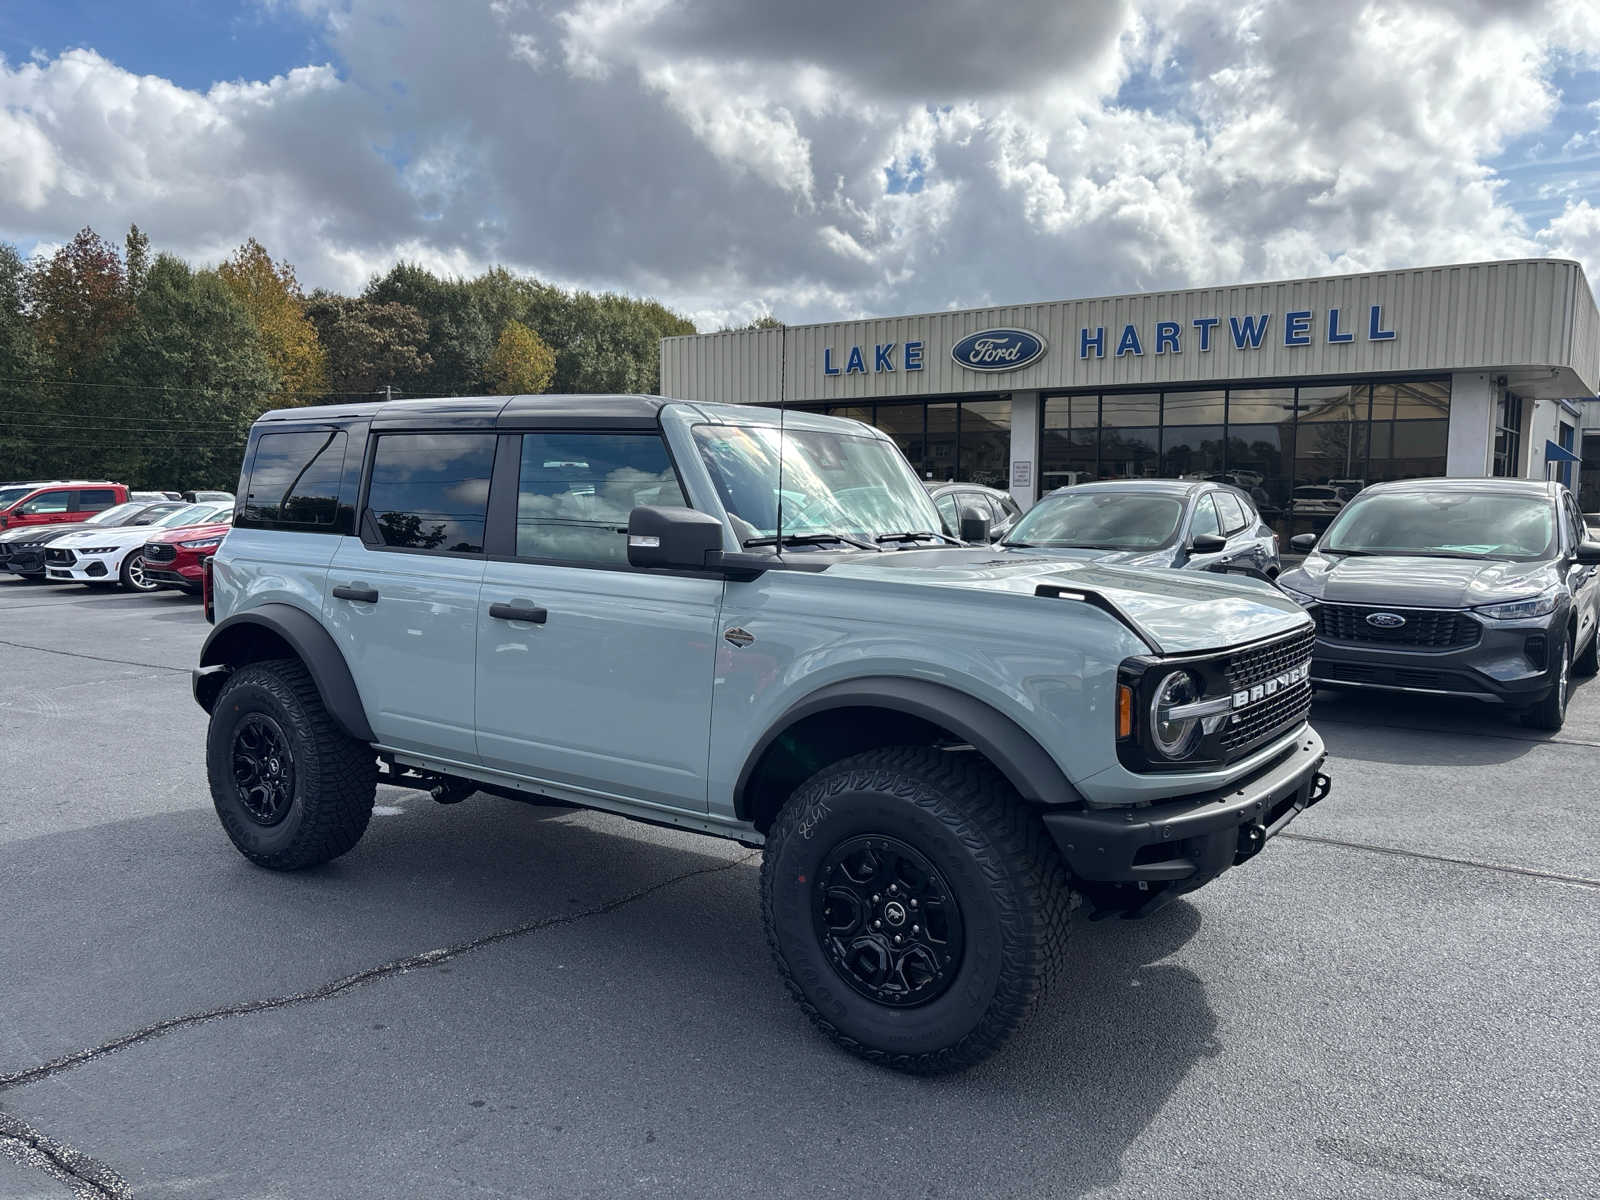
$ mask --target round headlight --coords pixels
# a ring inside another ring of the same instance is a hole
[[[1191,672],[1180,670],[1168,674],[1157,687],[1151,703],[1151,739],[1156,750],[1168,759],[1179,759],[1187,756],[1195,750],[1201,738],[1201,723],[1198,715],[1176,718],[1171,714],[1174,708],[1191,704],[1200,699],[1200,685]]]

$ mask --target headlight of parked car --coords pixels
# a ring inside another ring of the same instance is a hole
[[[1560,589],[1553,587],[1536,597],[1515,601],[1478,607],[1474,610],[1477,614],[1497,620],[1513,620],[1535,618],[1548,615],[1556,609]]]
[[[1288,596],[1304,607],[1309,607],[1320,602],[1317,597],[1288,586],[1279,582],[1277,586]]]
[[[205,550],[218,548],[221,544],[221,538],[208,538],[196,540],[184,541],[177,544],[182,548],[189,550]]]
[[[82,548],[76,548],[77,553],[83,555],[92,555],[107,554],[115,552],[120,547],[86,547]]]

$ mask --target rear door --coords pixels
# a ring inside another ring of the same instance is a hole
[[[80,520],[111,508],[121,502],[117,488],[85,488],[76,490],[73,506],[73,519]]]
[[[708,574],[634,569],[627,562],[627,523],[634,506],[687,504],[664,440],[656,429],[536,430],[503,435],[496,481],[490,555],[478,611],[476,740],[484,765],[529,779],[628,800],[700,812],[707,808],[705,771],[722,579]]]
[[[1565,540],[1569,545],[1566,570],[1567,584],[1573,595],[1573,602],[1578,621],[1578,630],[1574,651],[1575,655],[1588,644],[1589,639],[1600,626],[1600,569],[1578,564],[1571,555],[1587,537],[1587,527],[1575,501],[1569,493],[1563,492],[1561,497]]]
[[[409,431],[375,432],[367,448],[367,477],[356,535],[342,538],[327,571],[323,618],[350,667],[375,734],[382,744],[468,764],[477,762],[474,716],[478,601],[484,566],[484,534],[496,439],[493,431]]]
[[[1218,511],[1221,535],[1227,539],[1228,545],[1221,558],[1222,563],[1236,563],[1264,571],[1266,564],[1260,540],[1255,531],[1256,522],[1252,519],[1254,515],[1230,492],[1219,490],[1211,494]]]

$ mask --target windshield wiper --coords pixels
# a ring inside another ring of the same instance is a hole
[[[742,544],[745,548],[761,546],[793,546],[818,545],[833,542],[843,543],[861,549],[879,552],[879,546],[836,532],[814,532],[810,533],[783,534],[781,540],[774,536],[746,539]]]
[[[910,531],[877,535],[873,540],[879,545],[890,542],[913,542],[925,538],[935,538],[952,545],[965,545],[960,540],[938,532],[924,530],[922,531]]]

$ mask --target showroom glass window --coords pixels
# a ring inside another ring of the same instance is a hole
[[[1038,492],[1041,496],[1056,488],[1092,481],[1098,477],[1099,393],[1052,396],[1043,401]]]
[[[973,482],[1003,490],[1009,487],[1012,400],[1008,394],[979,399],[896,402],[865,402],[798,406],[803,409],[870,423],[890,435],[921,479],[931,482]]]
[[[1495,437],[1493,459],[1493,476],[1514,477],[1520,475],[1521,465],[1520,443],[1523,414],[1523,398],[1510,393],[1503,393],[1497,403]]]
[[[1108,394],[1101,397],[1100,476],[1105,479],[1155,477],[1160,474],[1160,422],[1161,398],[1160,393]]]
[[[1448,434],[1449,386],[1445,383],[1423,381],[1373,385],[1368,469],[1365,476],[1367,483],[1445,475]]]
[[[487,505],[496,439],[493,433],[380,434],[373,453],[367,510],[381,544],[391,548],[449,553],[482,553]]]
[[[1247,493],[1264,519],[1274,525],[1285,513],[1293,484],[1293,469],[1295,389],[1291,386],[1229,389],[1226,456],[1224,480]]]
[[[1225,413],[1226,395],[1222,390],[1167,392],[1163,395],[1161,442],[1162,475],[1169,478],[1204,479],[1221,476],[1224,464]]]

